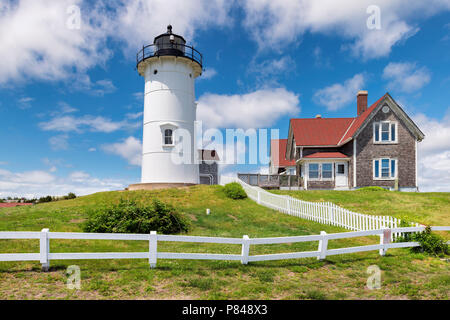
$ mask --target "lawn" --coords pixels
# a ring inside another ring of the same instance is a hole
[[[323,262],[312,258],[265,262],[254,262],[244,266],[238,262],[182,260],[158,260],[157,269],[150,269],[147,260],[99,260],[51,261],[51,269],[48,273],[41,272],[39,262],[0,262],[0,299],[384,299],[447,299],[450,286],[450,269],[447,260],[416,253],[411,253],[409,249],[392,249],[382,258],[375,252],[358,253],[329,257]],[[154,191],[128,191],[99,193],[71,200],[42,204],[31,207],[8,208],[0,209],[0,231],[39,231],[43,228],[48,228],[52,231],[81,231],[80,224],[86,219],[89,211],[118,201],[122,198],[148,203],[156,198],[173,204],[190,220],[191,228],[188,235],[236,237],[247,235],[254,237],[286,236],[316,234],[323,230],[330,233],[347,231],[339,228],[319,224],[282,214],[258,205],[250,200],[232,200],[225,197],[220,186],[195,186],[195,187]],[[51,252],[93,252],[148,251],[147,241],[117,241],[51,240]],[[241,247],[234,245],[176,243],[158,243],[158,250],[172,252],[240,253]],[[317,250],[317,242],[291,244],[251,246],[250,254]],[[37,252],[39,245],[37,240],[0,240],[0,252]],[[70,290],[66,288],[66,270],[69,265],[78,265],[81,270],[81,290]],[[368,276],[367,269],[370,265],[377,265],[382,271],[381,289],[369,290],[366,285]],[[441,208],[427,215],[420,210],[422,216],[439,221],[444,219],[442,212],[450,207],[449,197],[436,195],[435,207]],[[330,248],[377,243],[379,239],[375,237],[335,240],[329,243]],[[338,200],[352,194],[329,192],[330,197],[324,193],[321,198],[341,204],[350,209],[351,200],[345,205]],[[309,192],[295,196],[320,198],[319,194]],[[211,208],[211,215],[205,215],[206,208]],[[410,205],[410,195],[406,195],[405,201]],[[353,205],[359,205],[352,195]]]
[[[387,215],[427,225],[441,225],[450,226],[450,193],[426,193],[382,191],[365,191],[361,190],[353,191],[311,191],[273,191],[274,193],[289,195],[296,198],[307,201],[319,202],[323,201],[332,202],[345,208],[360,213],[378,215]]]

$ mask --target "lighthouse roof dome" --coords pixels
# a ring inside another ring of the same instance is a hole
[[[162,42],[167,42],[169,43],[172,39],[172,42],[186,44],[186,40],[181,36],[173,33],[172,31],[172,27],[173,26],[169,25],[167,27],[167,32],[159,35],[154,38],[154,44],[156,44]]]

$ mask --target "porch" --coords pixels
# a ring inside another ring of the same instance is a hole
[[[252,186],[257,186],[261,188],[270,189],[275,189],[298,190],[303,189],[303,179],[296,175],[278,174],[268,175],[262,174],[258,174],[238,173],[238,178],[248,184]]]

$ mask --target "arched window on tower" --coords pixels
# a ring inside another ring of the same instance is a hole
[[[165,129],[164,132],[164,144],[167,145],[173,145],[173,130],[171,129]]]

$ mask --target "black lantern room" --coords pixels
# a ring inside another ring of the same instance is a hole
[[[155,57],[170,56],[180,57],[187,58],[199,65],[198,66],[200,71],[199,72],[201,75],[202,67],[202,54],[191,46],[186,45],[186,41],[183,37],[172,32],[172,26],[168,24],[166,33],[161,34],[154,38],[153,44],[145,46],[142,49],[137,55],[137,65],[139,69],[139,64],[147,59]]]
[[[161,56],[166,55],[176,55],[176,56],[185,54],[185,49],[186,41],[182,36],[172,33],[172,26],[168,24],[167,32],[158,36],[154,38],[155,51],[155,55]]]

